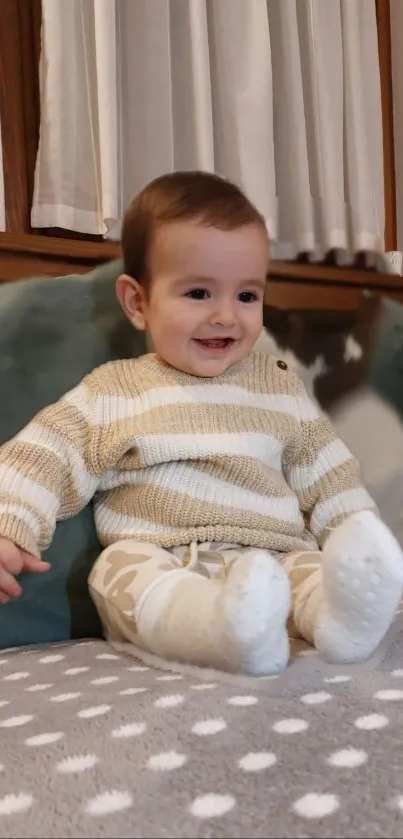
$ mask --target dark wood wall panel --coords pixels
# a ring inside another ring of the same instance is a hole
[[[0,107],[7,231],[16,234],[30,232],[30,213],[32,198],[39,129],[39,74],[38,69],[40,50],[41,12],[41,0],[0,0]]]
[[[383,140],[384,178],[385,212],[385,250],[396,250],[397,244],[396,205],[396,189],[394,147],[393,98],[391,52],[390,11],[390,0],[376,0],[376,6],[378,33],[378,46],[380,70],[382,108]]]

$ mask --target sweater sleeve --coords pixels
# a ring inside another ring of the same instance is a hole
[[[54,404],[41,411],[20,433],[0,448],[0,536],[9,538],[21,548],[37,556],[51,544],[57,520],[72,517],[86,506],[96,492],[101,475],[101,468],[97,454],[98,447],[94,438],[95,402],[88,384],[90,377],[86,378],[76,387]]]
[[[285,477],[290,487],[296,494],[309,529],[321,545],[332,530],[354,513],[369,509],[377,512],[375,503],[361,482],[360,465],[344,443],[336,434],[329,419],[324,415],[308,395],[303,384],[299,381],[297,398],[300,434],[285,448],[284,459]]]

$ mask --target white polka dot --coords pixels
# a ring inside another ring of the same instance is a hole
[[[59,654],[49,654],[39,659],[39,663],[45,664],[56,663],[65,659],[65,655]]]
[[[351,676],[343,675],[335,675],[337,676],[329,677],[325,678],[324,681],[325,683],[334,684],[344,683],[349,681],[351,680]]]
[[[210,818],[219,817],[224,815],[232,810],[236,803],[235,799],[229,795],[208,794],[208,795],[199,796],[192,803],[190,810],[193,815],[199,818]]]
[[[80,692],[72,692],[70,693],[66,693],[60,694],[50,697],[49,701],[54,702],[61,703],[69,701],[79,697],[81,695]]]
[[[318,691],[318,692],[307,694],[301,697],[301,702],[308,705],[313,705],[322,704],[332,699],[332,695],[324,691]]]
[[[18,671],[20,672],[15,672],[3,677],[3,681],[11,681],[9,682],[19,681],[24,679],[29,678],[30,674],[28,671]]]
[[[110,684],[115,682],[119,680],[119,677],[115,675],[109,675],[111,676],[106,676],[95,679],[91,681],[91,684],[98,686]]]
[[[61,732],[50,732],[48,733],[44,733],[29,738],[24,742],[28,746],[38,746],[47,745],[56,742],[64,737],[64,734]]]
[[[0,666],[6,665],[8,663],[8,659],[1,659],[0,662]],[[1,656],[1,652],[0,654]]]
[[[69,774],[77,773],[85,771],[95,766],[99,759],[94,755],[88,754],[90,755],[77,755],[69,757],[59,762],[56,766],[56,770],[58,773]]]
[[[119,728],[112,731],[112,737],[117,738],[127,738],[140,735],[144,733],[146,729],[146,723],[129,723],[127,724],[122,724]]]
[[[158,676],[157,675],[156,680],[160,681],[169,682],[183,680],[183,676],[178,674],[164,674],[166,675]]]
[[[304,796],[295,802],[292,808],[297,815],[307,818],[322,818],[335,812],[340,806],[337,796],[331,794],[309,793]]]
[[[124,696],[128,696],[142,693],[147,691],[147,688],[143,687],[132,687],[134,688],[129,688],[119,691],[120,695]]]
[[[149,760],[147,766],[148,769],[156,771],[170,771],[179,768],[185,764],[187,760],[186,756],[173,751],[162,753],[152,756]]]
[[[52,696],[49,698],[49,702],[70,702],[71,699],[77,699],[78,696],[81,696],[81,693],[77,692],[73,693],[59,693],[55,695],[57,696]]]
[[[376,713],[368,715],[357,718],[354,724],[357,729],[364,730],[375,730],[383,728],[389,724],[389,720],[385,715]]]
[[[210,682],[206,682],[208,683],[201,683],[193,685],[190,686],[192,690],[200,691],[204,691],[216,688],[218,684]]]
[[[386,690],[381,690],[374,694],[374,698],[384,701],[397,701],[403,699],[403,691],[394,689],[384,689]]]
[[[19,715],[0,721],[0,728],[8,728],[19,727],[24,725],[33,720],[33,715]]]
[[[227,725],[223,719],[218,718],[216,719],[207,719],[199,722],[194,725],[192,729],[193,733],[199,736],[207,736],[216,734],[226,729]]]
[[[90,670],[90,667],[86,666],[78,666],[80,667],[76,667],[70,668],[64,671],[64,675],[70,675],[72,676],[81,674]]]
[[[147,666],[143,666],[138,665],[134,666],[130,666],[126,668],[128,671],[133,672],[145,672],[149,670],[150,668]]]
[[[263,770],[271,767],[276,763],[277,759],[275,755],[271,752],[260,752],[252,753],[254,752],[248,754],[239,761],[238,765],[243,771],[250,772],[262,771]]]
[[[40,692],[48,689],[54,686],[54,683],[39,683],[30,686],[26,688],[25,689],[26,692]]]
[[[309,726],[308,722],[304,720],[300,719],[288,718],[290,719],[284,719],[279,721],[273,725],[273,729],[276,733],[285,734],[291,734],[300,733],[307,730]]]
[[[18,794],[10,794],[1,799],[0,800],[0,815],[7,816],[27,811],[31,806],[33,802],[33,798],[32,794],[20,793]]]
[[[102,660],[119,660],[121,657],[117,655],[112,653],[101,653],[103,654],[98,654],[95,659]]]
[[[249,695],[241,695],[232,697],[227,700],[228,704],[234,706],[245,707],[253,705],[257,703],[258,701],[257,697]]]
[[[403,669],[396,669],[391,672],[391,675],[394,677],[400,678],[403,677]]]
[[[111,706],[106,704],[103,705],[95,706],[84,709],[78,712],[77,717],[84,719],[89,719],[97,717],[105,714],[111,710]]]
[[[398,807],[399,810],[403,811],[403,796],[398,796],[394,801],[395,806]]]
[[[88,802],[85,809],[88,814],[95,816],[101,816],[127,809],[133,805],[133,796],[128,792],[110,791],[97,796]]]
[[[159,698],[153,703],[156,708],[169,708],[181,705],[184,701],[184,696],[179,694],[168,694],[170,695],[163,696]]]
[[[0,708],[1,708],[9,704],[9,700],[0,700]]]
[[[350,747],[335,752],[328,757],[327,761],[331,766],[339,768],[354,768],[362,765],[367,762],[368,757],[367,753],[363,750]]]

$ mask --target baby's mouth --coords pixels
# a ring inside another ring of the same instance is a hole
[[[194,339],[200,346],[206,349],[216,350],[225,349],[234,343],[234,339],[229,337],[222,337],[224,338],[210,339]]]

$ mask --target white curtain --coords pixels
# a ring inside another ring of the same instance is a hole
[[[168,170],[200,168],[217,172],[238,183],[263,212],[279,258],[291,258],[303,250],[318,258],[334,247],[346,259],[360,249],[376,254],[383,250],[384,218],[381,107],[375,0],[67,0],[43,0],[43,36],[41,80],[41,130],[32,218],[34,227],[58,226],[87,233],[116,232],[122,213],[134,195],[152,178]]]
[[[1,136],[1,123],[0,126],[0,231],[4,232],[6,229],[6,223],[5,200],[4,186],[3,165],[2,147]]]

